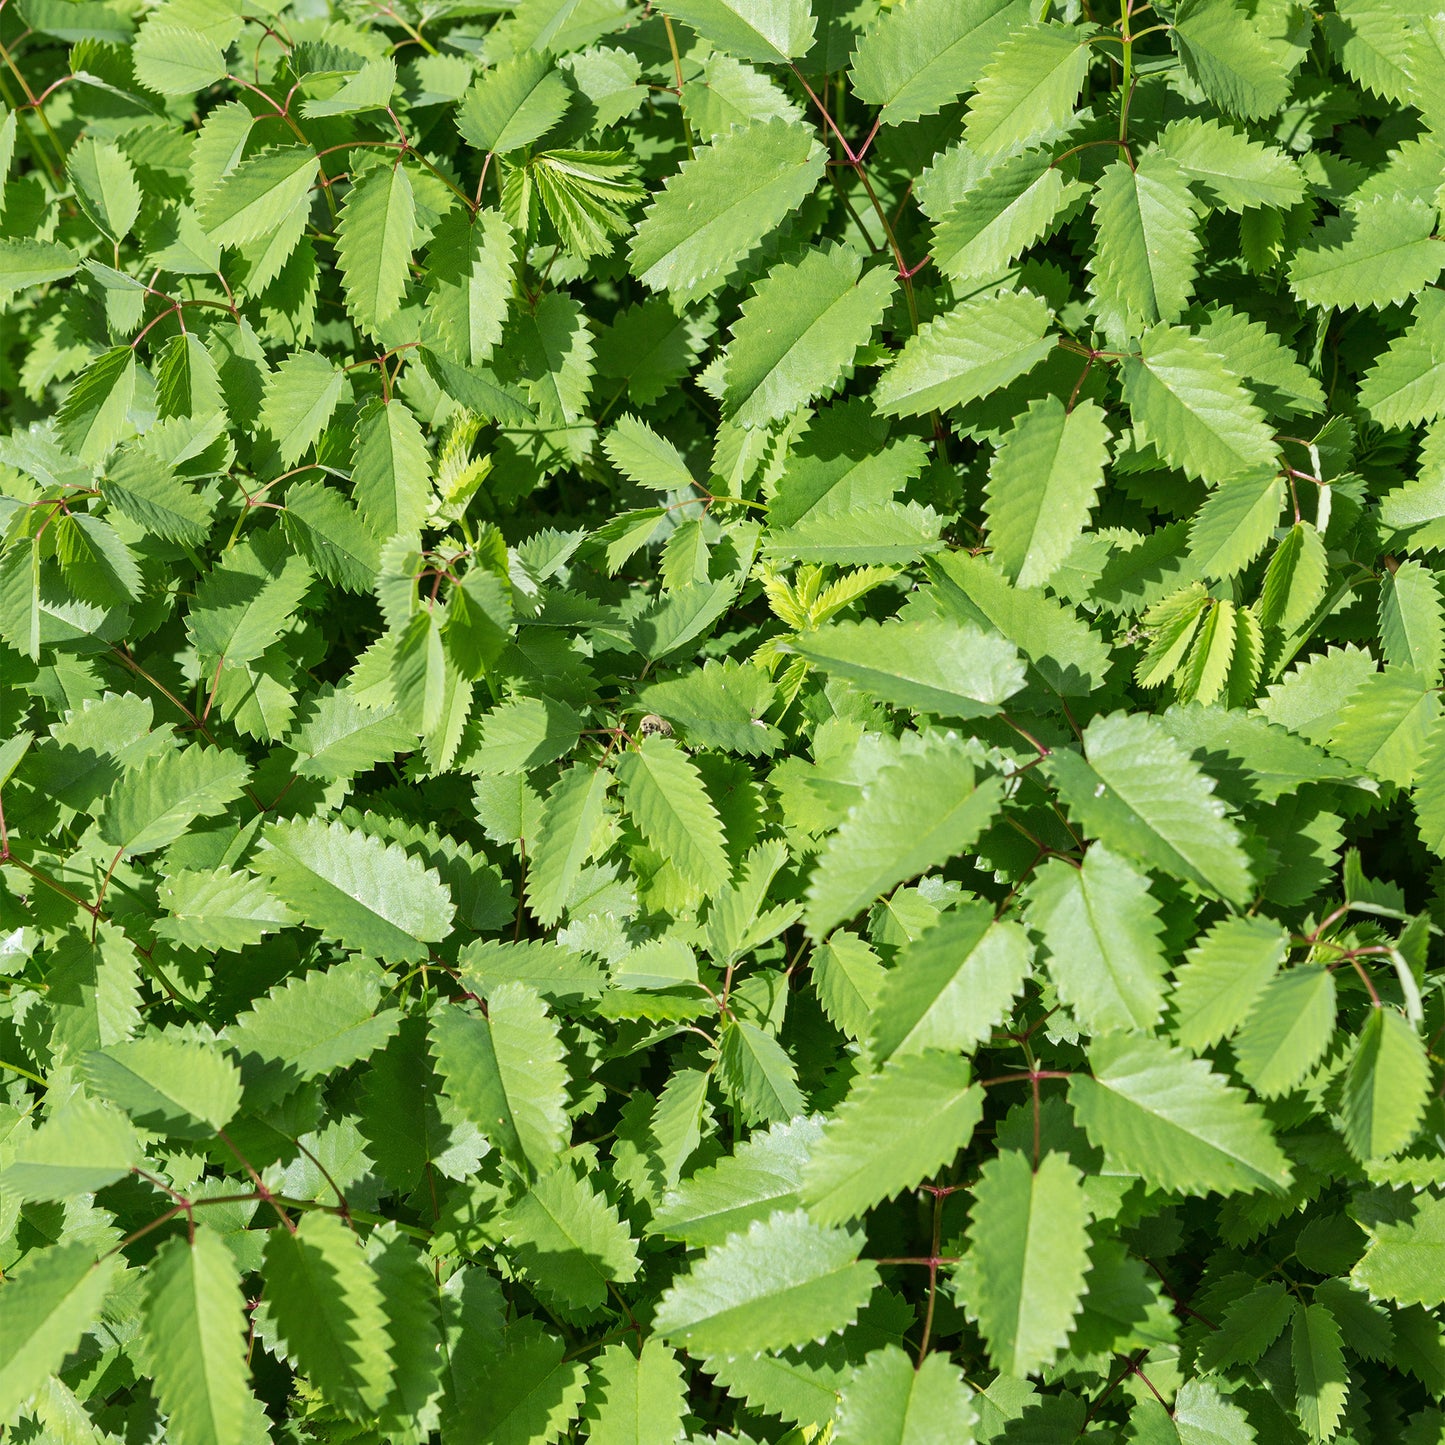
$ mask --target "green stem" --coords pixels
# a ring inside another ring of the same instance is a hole
[[[62,188],[60,176],[65,164],[66,152],[27,81],[18,68],[8,48],[0,41],[0,57],[13,76],[25,95],[28,103],[27,107],[12,107],[18,112],[26,108],[34,111],[42,127],[52,144],[60,164],[60,170],[56,170],[47,160],[46,168],[58,190]],[[37,146],[37,154],[41,154]]]
[[[1129,114],[1134,83],[1133,58],[1133,40],[1129,28],[1131,0],[1121,0],[1122,79],[1121,84],[1123,95],[1121,106],[1119,130],[1119,140],[1121,144],[1127,143]]]
[[[683,77],[679,50],[671,18],[664,13],[663,20],[673,62],[679,111],[682,117],[684,138],[689,159],[694,158],[695,153],[690,125],[682,108]]]
[[[42,1077],[23,1067],[0,1058],[0,1069],[5,1069],[23,1076],[37,1084],[43,1089],[49,1087]]]

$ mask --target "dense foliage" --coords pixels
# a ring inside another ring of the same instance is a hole
[[[1445,852],[1445,608],[1432,559],[1445,546],[1444,17],[1426,0],[1184,0],[1107,10],[1060,0],[555,0],[2,0],[0,560],[0,1434],[17,1442],[348,1441],[1092,1445],[1437,1445],[1445,1435],[1445,1162],[1437,856]]]

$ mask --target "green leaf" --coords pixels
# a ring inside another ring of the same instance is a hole
[[[438,942],[448,935],[455,911],[449,891],[438,875],[399,847],[333,822],[310,819],[270,824],[262,834],[262,848],[251,865],[270,881],[271,888],[306,924],[342,944],[392,963],[426,957],[428,943]]]
[[[290,980],[261,997],[226,1030],[227,1040],[246,1064],[248,1093],[275,1093],[279,1098],[300,1082],[333,1072],[372,1055],[396,1030],[401,1018],[395,1009],[378,1010],[385,976],[374,962],[355,959]]]
[[[1086,695],[1101,685],[1109,666],[1109,652],[1103,642],[1073,610],[1039,591],[1015,589],[988,559],[956,551],[926,561],[939,611],[995,629],[1014,643],[1029,660],[1037,675],[1062,697]]]
[[[1183,966],[1176,972],[1173,999],[1176,1035],[1181,1043],[1197,1055],[1232,1034],[1243,1022],[1254,1003],[1286,957],[1288,939],[1284,929],[1267,918],[1242,916],[1220,920],[1191,947]]]
[[[534,991],[523,984],[507,983],[490,990],[485,1018],[447,1004],[433,1018],[432,1051],[448,1094],[461,1111],[486,1133],[493,1146],[522,1171],[540,1172],[550,1166],[567,1141],[568,1127],[563,1104],[567,1078],[557,1026]]]
[[[548,697],[520,699],[494,709],[482,719],[480,743],[474,759],[478,770],[489,773],[515,773],[538,767],[565,755],[577,745],[583,720],[567,706]]]
[[[463,209],[454,209],[437,225],[427,252],[427,324],[435,329],[438,345],[460,366],[477,366],[487,361],[500,339],[511,298],[516,262],[515,240],[511,227],[499,211],[480,209],[474,219]]]
[[[783,737],[777,728],[763,720],[773,701],[774,688],[762,668],[725,660],[708,659],[702,666],[665,681],[648,684],[639,695],[639,704],[672,724],[685,739],[697,745],[754,755],[767,755],[779,745]]]
[[[705,893],[714,893],[727,882],[731,869],[724,846],[724,829],[695,764],[673,740],[655,736],[643,738],[637,747],[624,753],[615,768],[627,812],[645,839],[691,883]]]
[[[1304,521],[1294,525],[1277,547],[1266,571],[1260,602],[1260,621],[1268,626],[1278,626],[1287,632],[1295,631],[1307,621],[1315,609],[1326,584],[1328,567],[1324,544],[1316,528]]]
[[[86,1055],[82,1067],[93,1091],[121,1107],[143,1128],[183,1136],[208,1135],[224,1127],[234,1115],[241,1102],[241,1078],[235,1064],[206,1045],[155,1034],[132,1041],[115,1043]]]
[[[589,1390],[596,1390],[596,1402],[589,1411],[591,1445],[670,1445],[681,1437],[687,1408],[684,1373],[675,1353],[656,1339],[645,1341],[637,1354],[623,1341],[608,1346],[596,1360],[589,1375]]]
[[[723,360],[724,414],[746,427],[765,426],[835,388],[860,348],[867,343],[884,314],[895,286],[895,276],[887,267],[877,266],[863,274],[863,257],[850,248],[838,247],[810,251],[801,262],[775,265],[743,304]]]
[[[313,480],[291,485],[286,492],[283,520],[288,535],[317,572],[333,583],[353,592],[370,592],[380,565],[378,540],[359,515],[335,490]]]
[[[1123,361],[1123,396],[1140,437],[1154,446],[1168,463],[1211,484],[1225,481],[1243,472],[1273,465],[1276,447],[1262,416],[1241,383],[1226,369],[1223,359],[1204,342],[1177,327],[1159,325],[1141,337],[1141,354]]]
[[[670,0],[669,11],[721,50],[740,59],[761,64],[785,64],[804,55],[813,43],[815,22],[807,0]]]
[[[1251,208],[1269,206],[1285,211],[1299,203],[1305,196],[1305,180],[1298,164],[1283,150],[1254,140],[1225,122],[1197,116],[1170,121],[1159,137],[1159,153],[1175,161],[1182,170],[1194,194],[1212,206],[1240,213]]]
[[[1146,878],[1121,857],[1098,843],[1088,850],[1081,868],[1059,860],[1050,861],[1035,876],[1028,889],[1026,918],[1030,929],[1042,936],[1047,954],[1047,972],[1063,1002],[1090,1034],[1121,1030],[1151,1033],[1163,1009],[1166,965],[1159,939],[1163,926]]]
[[[363,706],[346,690],[325,689],[313,698],[306,713],[286,743],[295,756],[295,769],[300,776],[334,781],[347,780],[381,762],[391,760],[397,753],[410,750],[417,738],[393,706],[374,709]]]
[[[1397,1155],[1415,1137],[1425,1108],[1431,1081],[1431,1069],[1424,1043],[1404,1016],[1391,1007],[1371,1008],[1345,1073],[1341,1102],[1345,1140],[1354,1156],[1363,1162]]]
[[[841,1224],[945,1169],[970,1139],[983,1114],[983,1090],[974,1083],[966,1060],[937,1052],[923,1052],[891,1060],[877,1073],[859,1079],[827,1123],[803,1173],[801,1197],[812,1218],[825,1225]]]
[[[853,53],[850,76],[854,93],[867,104],[880,107],[883,124],[899,125],[935,114],[975,85],[987,62],[1020,14],[1021,7],[1012,0],[911,0],[883,9]]]
[[[1185,70],[1210,100],[1229,112],[1249,120],[1273,116],[1284,104],[1290,92],[1290,71],[1298,64],[1299,54],[1284,38],[1270,33],[1261,17],[1254,17],[1228,0],[1184,0],[1177,10],[1172,33]]]
[[[802,1210],[780,1211],[707,1250],[686,1274],[680,1275],[662,1295],[653,1322],[660,1337],[677,1343],[695,1355],[732,1357],[804,1344],[842,1330],[852,1323],[878,1283],[874,1265],[856,1260],[862,1237],[848,1230],[816,1226]]]
[[[682,453],[633,415],[624,415],[614,424],[603,443],[608,458],[616,468],[635,484],[665,492],[694,486],[694,479]]]
[[[78,597],[99,607],[122,606],[139,596],[141,577],[134,555],[109,524],[88,514],[77,513],[60,517],[55,524],[55,551],[64,579]]]
[[[995,778],[977,784],[974,761],[968,749],[956,740],[933,733],[924,744],[881,769],[868,784],[840,827],[826,842],[807,889],[807,928],[813,939],[822,939],[833,927],[850,919],[893,886],[961,854],[975,840],[999,807],[1002,789]]]
[[[1025,291],[966,301],[920,327],[881,377],[874,396],[878,409],[888,415],[911,416],[956,408],[991,394],[1032,369],[1053,349],[1054,342],[1045,335],[1050,319],[1048,305]]]
[[[988,1038],[994,1027],[1006,1017],[1011,1003],[1021,993],[1032,964],[1032,951],[1021,925],[1009,920],[997,921],[988,905],[964,902],[955,907],[901,949],[894,967],[884,975],[871,1011],[871,1048],[883,1060],[933,1049],[969,1050]],[[830,942],[836,948],[842,946],[848,935],[834,934]]]
[[[545,51],[526,51],[483,73],[466,92],[455,120],[463,139],[479,150],[509,154],[535,143],[563,118],[572,99],[565,81]]]
[[[1241,1076],[1263,1097],[1272,1097],[1289,1091],[1302,1080],[1328,1047],[1334,1033],[1336,1004],[1335,979],[1326,967],[1302,963],[1269,979],[1233,1042]]]
[[[5,295],[65,278],[73,274],[80,265],[80,257],[67,246],[52,242],[3,238],[0,242],[0,294]]]
[[[397,312],[407,286],[411,254],[416,240],[416,210],[411,180],[405,165],[382,163],[366,171],[352,186],[343,205],[337,229],[337,254],[349,312],[366,334],[381,340],[385,325]]]
[[[565,1342],[546,1333],[530,1319],[508,1329],[506,1350],[490,1349],[480,1358],[476,1381],[455,1424],[464,1438],[494,1442],[498,1445],[552,1445],[568,1427],[583,1402],[586,1365],[582,1362],[565,1360]]]
[[[282,464],[290,469],[311,449],[326,428],[347,384],[346,374],[317,352],[304,350],[289,355],[267,378],[260,420],[275,441]],[[297,488],[293,488],[287,497],[289,507]]]
[[[824,152],[808,131],[779,119],[734,131],[700,151],[677,172],[654,199],[638,227],[630,247],[631,271],[648,289],[682,295],[705,294],[720,287],[751,248],[766,237],[811,192],[823,173]]]
[[[551,789],[544,805],[531,851],[527,898],[533,913],[546,925],[554,924],[565,909],[593,847],[593,838],[603,818],[605,801],[612,779],[608,770],[580,764],[568,769]]]
[[[722,1032],[719,1045],[719,1069],[722,1082],[745,1118],[751,1123],[785,1123],[805,1111],[805,1100],[797,1084],[795,1067],[790,1057],[772,1035],[744,1019],[733,1017]]]
[[[1393,669],[1365,677],[1342,708],[1338,695],[1334,700],[1335,710],[1327,736],[1330,750],[1365,772],[1402,788],[1411,786],[1417,776],[1427,738],[1441,710],[1439,698],[1416,672]]]
[[[1054,778],[1075,820],[1109,847],[1175,877],[1187,879],[1235,904],[1247,901],[1251,892],[1251,870],[1238,833],[1214,791],[1214,783],[1153,718],[1115,714],[1093,720],[1084,732],[1085,761],[1073,752],[1055,752],[1044,765]]]
[[[241,1445],[250,1401],[247,1381],[245,1304],[239,1273],[229,1249],[218,1234],[202,1227],[190,1241],[172,1237],[161,1246],[147,1273],[145,1320],[152,1339],[150,1371],[161,1407],[167,1413],[169,1433],[180,1445]]]
[[[1438,678],[1445,655],[1445,607],[1433,574],[1417,562],[1408,561],[1387,572],[1381,583],[1380,614],[1380,637],[1386,665],[1411,670],[1429,679]]]
[[[273,233],[285,218],[307,197],[320,166],[315,154],[309,147],[289,146],[260,152],[241,162],[208,193],[200,212],[201,224],[215,245],[238,248]]]
[[[1191,297],[1202,239],[1197,227],[1196,203],[1182,165],[1156,149],[1143,155],[1135,165],[1122,157],[1105,168],[1093,195],[1098,244],[1092,260],[1093,288],[1104,317],[1121,325],[1125,334],[1138,334],[1154,323],[1177,321]]]
[[[197,818],[218,815],[243,792],[250,770],[242,759],[229,751],[193,745],[184,749],[158,753],[136,768],[123,774],[105,801],[98,828],[100,841],[130,856],[150,852],[176,841]]]
[[[1296,1385],[1296,1409],[1307,1433],[1313,1440],[1322,1441],[1332,1438],[1336,1432],[1348,1398],[1348,1380],[1339,1326],[1327,1307],[1320,1303],[1307,1304],[1296,1303],[1291,1337],[1291,1353]]]
[[[285,550],[276,534],[257,534],[228,554],[228,561],[212,569],[198,586],[187,619],[187,632],[199,655],[207,661],[238,666],[259,659],[291,623],[313,580],[306,562]]]
[[[1271,470],[1225,482],[1214,491],[1196,513],[1190,532],[1190,553],[1202,577],[1223,580],[1232,578],[1250,564],[1272,539],[1286,495],[1285,482]]]
[[[389,1392],[392,1363],[382,1296],[374,1270],[366,1258],[359,1238],[336,1215],[319,1212],[304,1212],[294,1230],[271,1230],[265,1248],[266,1306],[285,1355],[305,1371],[334,1406],[353,1419],[372,1419]]]
[[[1005,156],[965,190],[940,217],[934,236],[932,259],[942,272],[956,281],[990,278],[1012,263],[1022,253],[1053,232],[1088,189],[1052,163],[1047,151],[1036,150]],[[897,13],[905,13],[911,7],[899,7]]]
[[[1445,319],[1445,292],[1429,288],[1418,295],[1413,323],[1393,339],[1360,381],[1359,402],[1381,426],[1396,427],[1415,425],[1435,420],[1445,412],[1445,349],[1440,341],[1441,326]]]
[[[1307,305],[1324,308],[1381,307],[1401,303],[1436,281],[1445,265],[1445,249],[1434,237],[1438,213],[1434,206],[1416,198],[1382,197],[1364,203],[1354,212],[1329,219],[1313,234],[1313,244],[1298,250],[1288,270],[1292,293]]]
[[[94,1247],[84,1242],[65,1242],[32,1253],[25,1266],[13,1273],[0,1293],[0,1335],[6,1342],[5,1358],[0,1361],[0,1420],[12,1422],[24,1404],[64,1362],[99,1318],[101,1309],[123,1266],[113,1254],[96,1260]]]
[[[1176,1395],[1173,1410],[1167,1410],[1151,1398],[1135,1405],[1131,1415],[1129,1439],[1132,1445],[1253,1445],[1256,1435],[1250,1418],[1242,1408],[1225,1397],[1211,1380],[1192,1379],[1182,1384]]]
[[[964,121],[964,139],[980,155],[993,155],[1016,148],[1053,140],[1068,128],[1089,66],[1090,52],[1084,41],[1089,31],[1055,23],[1022,26],[1004,39],[979,78]]]
[[[723,1155],[715,1164],[700,1170],[670,1190],[652,1220],[648,1230],[696,1246],[716,1245],[776,1212],[797,1208],[804,1168],[821,1132],[822,1122],[816,1117],[802,1117],[755,1132],[732,1153]]]
[[[867,692],[893,705],[955,718],[986,716],[1024,686],[1024,670],[1016,649],[1003,638],[970,625],[940,618],[909,622],[837,622],[795,636],[787,648],[833,675],[846,678]]]
[[[561,1305],[572,1310],[595,1310],[607,1302],[609,1281],[627,1282],[636,1277],[639,1263],[633,1240],[615,1210],[565,1158],[539,1177],[513,1203],[501,1221],[502,1233],[518,1267]]]
[[[127,416],[136,388],[136,354],[128,345],[105,352],[91,364],[69,390],[57,416],[57,425],[61,439],[68,450],[85,462],[97,462],[104,458],[121,438],[127,426]]]
[[[979,1325],[993,1364],[1006,1374],[1024,1376],[1049,1366],[1063,1348],[1083,1299],[1088,1262],[1089,1234],[1083,1175],[1061,1154],[1047,1153],[1035,1168],[1023,1153],[1005,1149],[985,1163],[974,1188],[966,1254],[954,1274],[959,1297]]]
[[[353,495],[361,513],[380,539],[416,532],[428,514],[430,462],[419,422],[404,402],[394,398],[389,403],[368,408],[358,420],[352,466]]]
[[[1056,396],[1035,399],[1002,440],[990,465],[986,496],[988,534],[997,566],[1020,587],[1034,587],[1049,581],[1087,525],[1101,484],[1109,454],[1109,435],[1102,410],[1091,401],[1083,401],[1070,412]]]
[[[297,921],[288,907],[269,893],[260,879],[222,867],[208,871],[174,870],[161,885],[159,899],[168,912],[153,921],[154,932],[182,947],[204,951],[238,951]]]
[[[1428,1191],[1416,1194],[1398,1215],[1389,1215],[1367,1226],[1371,1244],[1349,1274],[1351,1282],[1375,1299],[1386,1300],[1404,1306],[1418,1304],[1433,1310],[1445,1302],[1445,1199]]]
[[[355,114],[363,111],[386,108],[391,99],[397,82],[395,61],[388,56],[367,61],[343,83],[339,90],[325,99],[309,99],[302,106],[303,115],[308,119]]]
[[[142,196],[130,159],[119,147],[109,141],[87,136],[76,145],[67,162],[67,170],[75,188],[76,199],[101,231],[115,243],[127,236],[140,213]]]
[[[148,88],[166,96],[189,96],[208,87],[226,74],[226,63],[220,47],[209,37],[197,30],[178,26],[157,24],[154,20],[141,27],[132,54],[136,77]]]
[[[840,1393],[836,1426],[832,1439],[838,1445],[874,1445],[886,1441],[891,1445],[928,1445],[929,1441],[948,1440],[961,1442],[972,1438],[977,1416],[969,1387],[965,1384],[956,1366],[941,1352],[926,1353],[917,1369],[901,1347],[890,1345],[870,1353],[845,1382]]]
[[[0,1186],[22,1201],[60,1200],[95,1192],[125,1175],[140,1158],[140,1144],[130,1122],[114,1108],[80,1095],[74,1096],[47,1117],[42,1125],[17,1143],[10,1163],[0,1173]]]
[[[1282,1192],[1290,1184],[1291,1170],[1258,1106],[1211,1071],[1207,1062],[1193,1059],[1156,1040],[1122,1035],[1104,1035],[1088,1050],[1093,1076],[1075,1075],[1069,1083],[1069,1098],[1080,1124],[1115,1167],[1138,1175],[1155,1187],[1191,1195],[1270,1189]]]

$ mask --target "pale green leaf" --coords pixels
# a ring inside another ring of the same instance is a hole
[[[968,1142],[983,1114],[983,1090],[974,1083],[967,1060],[938,1052],[922,1052],[889,1061],[880,1072],[858,1079],[834,1114],[830,1116],[803,1173],[801,1197],[811,1216],[822,1224],[840,1224],[863,1215],[870,1208],[943,1171]]]
[[[1175,876],[1190,880],[1233,903],[1247,902],[1251,891],[1251,869],[1238,832],[1214,792],[1214,783],[1152,717],[1114,714],[1091,721],[1084,734],[1086,762],[1073,752],[1055,752],[1044,765],[1056,778],[1063,799],[1082,826],[1114,850]]]
[[[1088,1211],[1082,1174],[1062,1154],[1046,1153],[1035,1167],[1023,1153],[1004,1149],[984,1164],[974,1189],[966,1255],[955,1271],[956,1292],[972,1317],[977,1319],[993,1364],[1006,1374],[1024,1376],[1051,1365],[1064,1345],[1084,1297],[1089,1248]]]
[[[808,1343],[838,1332],[852,1323],[878,1283],[874,1265],[857,1259],[862,1237],[848,1230],[816,1226],[802,1210],[781,1211],[712,1247],[662,1294],[654,1319],[656,1333],[696,1354],[731,1357]]]
[[[674,741],[660,736],[644,737],[636,748],[626,751],[618,762],[616,771],[626,810],[644,837],[690,882],[705,893],[714,893],[726,883],[731,871],[725,850],[723,827],[695,764]]]
[[[1001,440],[989,470],[985,510],[993,558],[1003,572],[1020,587],[1035,587],[1049,580],[1089,522],[1109,454],[1109,434],[1101,408],[1086,400],[1068,412],[1060,399],[1051,396],[1034,400]]]
[[[841,826],[825,844],[808,886],[807,927],[814,939],[822,939],[835,926],[851,918],[897,884],[940,865],[967,849],[1001,805],[1001,785],[993,778],[978,784],[971,751],[956,739],[933,733],[916,751],[901,756],[872,777]]]
[[[1032,964],[1032,950],[1021,926],[1012,920],[996,921],[989,905],[965,902],[943,914],[939,920],[901,948],[894,966],[883,975],[871,1011],[871,1047],[881,1060],[933,1049],[968,1051],[988,1038],[1022,990]],[[835,932],[830,942],[837,948],[849,938]]]
[[[1163,1010],[1166,963],[1159,939],[1163,926],[1146,879],[1123,858],[1097,843],[1087,851],[1081,868],[1059,860],[1049,861],[1035,876],[1028,889],[1026,919],[1029,927],[1043,938],[1046,954],[1046,970],[1064,1003],[1088,1033],[1101,1033],[1116,1029],[1150,1033]]]
[[[1341,1100],[1344,1137],[1352,1152],[1361,1162],[1395,1155],[1407,1146],[1419,1128],[1431,1081],[1431,1069],[1424,1043],[1404,1016],[1391,1007],[1372,1008],[1358,1040],[1345,1075]]]
[[[7,1283],[0,1291],[0,1336],[7,1344],[0,1362],[0,1419],[11,1423],[23,1405],[64,1362],[96,1320],[122,1266],[117,1256],[109,1255],[97,1261],[91,1244],[75,1241],[32,1252],[23,1267],[7,1275]]]
[[[1053,23],[1021,26],[1003,41],[980,76],[964,122],[964,138],[978,154],[991,155],[1052,140],[1065,131],[1071,121],[1089,65],[1090,49],[1083,43],[1089,30]]]
[[[181,1445],[240,1445],[245,1438],[249,1401],[247,1378],[245,1301],[235,1260],[219,1234],[202,1227],[189,1242],[175,1236],[164,1243],[147,1269],[145,1315],[149,1338],[150,1377],[162,1408],[168,1416],[168,1436]]]
[[[997,711],[999,705],[1024,686],[1024,670],[1016,649],[1005,639],[972,626],[941,618],[907,622],[835,622],[794,637],[787,648],[832,675],[845,678],[870,694],[899,707],[956,718],[984,716]]]
[[[363,1420],[373,1418],[390,1391],[391,1353],[380,1287],[357,1235],[333,1213],[304,1212],[294,1232],[276,1228],[269,1233],[265,1250],[266,1306],[286,1355],[311,1377],[329,1401],[349,1417]]]
[[[884,124],[901,124],[935,114],[976,83],[990,57],[1023,10],[1016,0],[905,0],[882,10],[853,53],[850,73],[853,90],[863,102],[880,107]]]
[[[876,266],[864,273],[862,255],[846,246],[811,250],[800,262],[775,265],[743,304],[723,359],[724,407],[726,416],[745,427],[766,426],[835,388],[848,369],[858,348],[867,343],[884,314],[895,286],[895,276],[888,267]]]
[[[1023,291],[966,301],[923,325],[882,375],[874,394],[879,411],[890,415],[915,416],[958,407],[987,396],[1035,367],[1053,348],[1054,342],[1045,335],[1050,318],[1046,302]]]
[[[1094,1041],[1089,1050],[1093,1076],[1076,1074],[1070,1081],[1069,1096],[1079,1123],[1115,1167],[1138,1175],[1156,1188],[1192,1195],[1268,1189],[1282,1193],[1291,1181],[1291,1169],[1259,1107],[1209,1068],[1207,1061],[1193,1059],[1157,1040],[1109,1034]]]
[[[630,247],[631,271],[648,289],[682,295],[705,294],[721,285],[747,253],[803,201],[823,174],[824,152],[808,130],[778,119],[730,133],[686,162],[654,198],[635,233]]]
[[[836,1426],[832,1439],[836,1445],[928,1445],[947,1440],[959,1445],[974,1438],[972,1430],[977,1418],[972,1393],[957,1368],[943,1351],[929,1352],[917,1367],[901,1347],[890,1345],[870,1353],[845,1382],[840,1393]]]
[[[262,848],[253,861],[253,868],[269,879],[274,893],[289,905],[306,924],[347,946],[394,963],[425,957],[428,943],[438,942],[449,933],[455,909],[448,889],[436,874],[398,847],[335,822],[310,819],[270,824],[262,835]]]
[[[548,1168],[566,1143],[568,1128],[564,1105],[566,1074],[557,1027],[535,991],[521,983],[507,983],[490,990],[485,1017],[450,1005],[443,1006],[433,1019],[432,1051],[449,1096],[466,1117],[483,1130],[494,1146],[519,1169],[540,1172]]]

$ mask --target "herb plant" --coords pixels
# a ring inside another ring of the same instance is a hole
[[[1444,606],[1433,558],[1445,547],[1444,16],[1416,0],[1122,0],[674,0],[663,9],[626,0],[4,0],[0,5],[0,388],[0,1434],[17,1442],[259,1442],[947,1445],[1437,1445],[1445,1431],[1445,1137],[1437,944],[1445,834]]]

